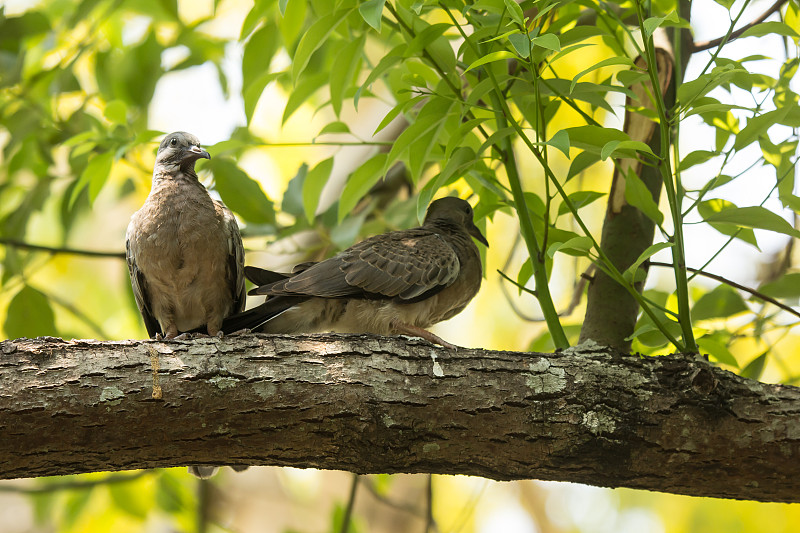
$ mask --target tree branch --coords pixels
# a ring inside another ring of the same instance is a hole
[[[108,252],[87,250],[62,247],[54,247],[32,244],[17,240],[0,237],[0,245],[36,251],[41,251],[56,254],[66,254],[79,255],[91,257],[108,258],[113,258],[126,260],[126,252]]]
[[[704,277],[715,280],[732,287],[748,293],[762,301],[770,303],[783,310],[791,314],[800,318],[800,313],[792,307],[756,290],[743,285],[719,275],[707,272],[700,269],[689,267],[684,267],[689,271]],[[674,268],[673,264],[664,262],[650,261],[648,265],[652,266]]]
[[[303,336],[244,335],[186,341],[65,341],[50,337],[0,342],[0,478],[10,478],[196,464],[276,465],[349,470],[358,473],[431,473],[476,475],[499,480],[535,478],[637,488],[690,495],[791,502],[800,502],[800,389],[744,379],[693,356],[639,357],[596,349],[545,354],[463,349],[448,351],[417,339],[327,334]]]
[[[728,37],[726,42],[729,42],[737,38],[750,28],[765,21],[770,16],[779,10],[785,4],[787,0],[777,0],[761,15],[751,22],[732,32]],[[724,36],[712,40],[696,43],[693,45],[692,52],[694,53],[717,47],[725,40]]]

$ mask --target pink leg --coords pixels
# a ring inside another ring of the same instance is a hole
[[[432,343],[437,344],[449,349],[457,350],[458,346],[452,344],[445,341],[436,335],[423,328],[418,327],[399,320],[393,320],[392,325],[398,332],[414,336],[420,337]]]

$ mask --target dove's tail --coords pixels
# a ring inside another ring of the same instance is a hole
[[[274,296],[268,298],[264,303],[242,312],[230,316],[223,321],[221,328],[224,334],[229,334],[246,329],[249,330],[255,330],[271,319],[281,314],[292,307],[308,299],[308,296]]]

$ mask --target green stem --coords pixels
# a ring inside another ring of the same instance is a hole
[[[689,300],[682,216],[679,191],[681,187],[679,180],[673,181],[670,160],[670,147],[671,131],[665,108],[658,75],[656,57],[652,37],[647,37],[644,28],[644,16],[641,1],[637,0],[636,7],[641,36],[643,41],[647,60],[647,68],[651,82],[655,105],[659,116],[659,123],[661,142],[661,148],[659,156],[660,163],[659,167],[667,196],[674,227],[672,253],[676,286],[676,293],[678,306],[679,322],[682,331],[685,351],[697,352],[698,348],[693,333]]]
[[[561,350],[570,346],[565,334],[550,294],[544,255],[535,233],[525,199],[512,145],[508,136],[499,141],[502,160],[508,177],[516,210],[520,221],[521,232],[526,244],[533,268],[533,275],[536,286],[536,295],[543,315],[556,348]],[[499,92],[495,90],[490,93],[493,104],[496,108],[495,115],[498,130],[508,127],[506,117],[501,109]]]
[[[499,140],[497,144],[509,181],[516,210],[519,218],[521,231],[524,240],[531,260],[536,288],[536,296],[549,331],[553,339],[554,344],[557,349],[564,349],[569,347],[569,342],[564,331],[550,293],[544,254],[535,233],[526,202],[511,140],[506,136]],[[507,117],[516,125],[504,100],[504,95],[491,69],[486,69],[493,83],[493,89],[490,94],[498,132],[508,127]],[[463,29],[457,22],[450,11],[442,6],[460,32],[468,45],[474,48],[473,42],[464,34]],[[474,50],[476,54],[480,55],[479,50]]]

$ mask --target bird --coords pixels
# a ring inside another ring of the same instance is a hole
[[[245,267],[245,275],[257,285],[249,294],[267,296],[263,304],[231,317],[223,323],[223,330],[249,329],[269,333],[302,333],[332,331],[346,333],[409,334],[452,349],[457,348],[426,329],[461,312],[478,292],[482,278],[481,257],[473,238],[488,247],[488,242],[474,223],[472,207],[467,201],[456,197],[444,197],[431,202],[421,227],[389,232],[368,238],[326,260],[299,264],[287,275],[249,266]]]
[[[156,155],[151,191],[143,206],[133,214],[126,233],[126,257],[134,296],[150,337],[172,339],[182,333],[203,328],[211,336],[220,335],[223,319],[244,309],[246,296],[244,272],[244,250],[237,222],[232,212],[220,201],[211,198],[195,172],[195,162],[200,158],[210,159],[209,153],[200,146],[199,139],[192,134],[179,131],[167,135],[161,142]]]

